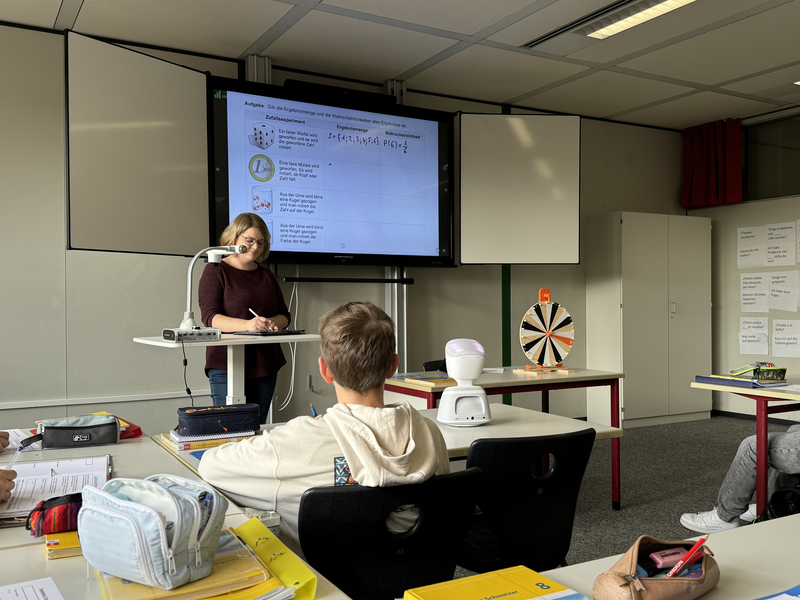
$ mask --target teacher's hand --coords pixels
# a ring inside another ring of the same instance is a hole
[[[9,433],[6,431],[0,431],[0,449],[5,449],[9,444]]]
[[[11,495],[11,491],[15,486],[14,480],[17,475],[16,471],[10,470],[0,470],[0,500],[7,500]]]
[[[270,330],[273,325],[271,320],[264,317],[258,317],[253,318],[249,322],[249,330],[257,332],[260,331],[266,331]]]

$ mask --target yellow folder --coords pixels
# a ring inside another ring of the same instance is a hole
[[[285,587],[295,587],[295,600],[313,600],[316,593],[316,577],[303,561],[292,552],[260,521],[255,517],[235,529],[239,535],[267,566]]]

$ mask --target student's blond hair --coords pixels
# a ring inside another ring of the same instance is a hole
[[[395,351],[394,323],[385,312],[370,302],[349,302],[322,316],[319,323],[319,332],[321,339],[321,354],[337,384],[346,389],[364,395],[367,390],[382,386],[390,370]]]
[[[220,237],[220,245],[242,245],[241,241],[237,242],[246,230],[253,228],[258,229],[262,234],[264,238],[264,245],[256,258],[256,262],[264,262],[267,258],[270,251],[271,239],[269,231],[265,223],[261,217],[254,213],[241,213],[225,228]]]

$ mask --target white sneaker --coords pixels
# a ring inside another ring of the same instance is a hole
[[[739,519],[744,522],[751,523],[758,515],[756,508],[756,503],[751,503],[748,508],[747,511],[739,516]]]
[[[724,521],[718,514],[715,506],[711,511],[696,513],[686,513],[681,516],[680,523],[688,529],[701,533],[713,533],[738,527],[740,522],[736,518],[731,522]]]

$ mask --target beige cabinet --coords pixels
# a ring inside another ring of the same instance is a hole
[[[709,218],[623,212],[585,219],[587,368],[625,373],[620,390],[621,417],[624,425],[642,425],[707,418],[711,409],[711,393],[689,387],[695,375],[711,373],[711,222]],[[588,390],[587,416],[589,421],[609,423],[608,395],[599,390]]]

